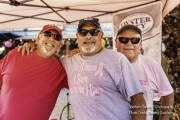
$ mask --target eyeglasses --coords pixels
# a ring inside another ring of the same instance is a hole
[[[62,39],[60,35],[51,33],[52,32],[44,32],[44,36],[49,37],[53,36],[55,40],[60,41]]]
[[[92,29],[88,30],[84,29],[78,29],[78,33],[82,36],[86,36],[88,33],[88,31],[91,35],[92,36],[97,36],[100,31],[101,30],[96,29]]]
[[[132,44],[138,44],[141,38],[135,37],[130,38],[126,37],[119,37],[115,39],[118,39],[120,43],[127,44],[129,41],[130,40]]]

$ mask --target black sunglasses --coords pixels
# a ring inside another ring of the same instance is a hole
[[[55,40],[60,41],[62,39],[60,35],[51,33],[52,32],[44,32],[44,36],[49,37],[53,36]]]
[[[134,37],[130,38],[126,37],[119,37],[115,39],[118,39],[120,43],[127,44],[129,41],[130,40],[132,44],[138,44],[141,39],[142,38]]]
[[[88,30],[84,29],[78,29],[78,33],[82,36],[86,36],[88,33],[88,31],[91,35],[92,36],[97,36],[100,31],[101,30],[96,29],[92,29]]]

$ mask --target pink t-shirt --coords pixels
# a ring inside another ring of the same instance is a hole
[[[130,103],[131,101],[131,96],[143,92],[142,88],[138,80],[138,78],[131,64],[125,56],[121,53],[106,49],[103,50],[94,55],[90,56],[84,56],[80,54],[77,54],[69,58],[66,56],[61,58],[61,61],[67,73],[70,93],[69,99],[75,114],[75,120],[132,120],[132,108]]]
[[[0,120],[48,120],[51,113],[54,107],[55,103],[60,91],[62,87],[67,87],[67,78],[66,73],[60,62],[54,58],[44,58],[40,57],[34,52],[27,56],[22,57],[21,54],[17,52],[17,49],[11,51],[8,55],[6,55],[4,59],[0,61],[0,70],[2,81],[2,87],[0,93]]]
[[[153,101],[154,93],[158,93],[158,96],[165,96],[172,93],[173,91],[173,89],[170,84],[168,79],[163,70],[160,64],[153,59],[142,55],[139,55],[138,59],[133,63],[132,64],[136,72],[143,89],[147,107],[147,120],[152,120],[153,118]]]

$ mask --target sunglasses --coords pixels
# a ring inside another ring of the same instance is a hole
[[[52,32],[44,32],[44,36],[49,37],[53,36],[55,40],[60,41],[62,39],[60,35],[51,33]]]
[[[86,36],[88,33],[88,31],[91,35],[92,36],[97,36],[100,31],[101,30],[96,29],[92,29],[88,30],[84,29],[78,29],[78,33],[82,36]]]
[[[130,40],[132,44],[138,44],[141,39],[142,38],[134,37],[130,38],[126,37],[119,37],[115,39],[118,39],[120,43],[127,44],[129,41]]]

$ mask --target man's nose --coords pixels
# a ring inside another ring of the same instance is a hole
[[[86,37],[87,39],[91,39],[92,37],[92,35],[88,32],[86,35]]]
[[[131,41],[129,39],[127,45],[132,45]]]
[[[53,41],[54,39],[54,35],[51,35],[49,38],[49,40]]]

